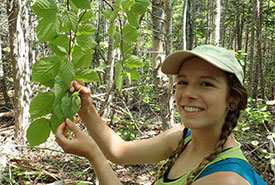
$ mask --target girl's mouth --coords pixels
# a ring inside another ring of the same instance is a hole
[[[200,112],[204,110],[205,109],[197,107],[189,106],[183,106],[183,110],[187,112]]]

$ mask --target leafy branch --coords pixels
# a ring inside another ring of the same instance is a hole
[[[95,70],[91,69],[91,63],[93,54],[97,44],[92,35],[96,30],[95,26],[87,21],[94,15],[91,11],[91,0],[66,0],[64,4],[58,4],[53,0],[36,0],[32,8],[34,12],[38,17],[38,24],[36,28],[37,37],[39,42],[47,42],[55,56],[49,56],[42,58],[34,64],[32,74],[32,81],[53,89],[49,92],[39,93],[32,101],[30,105],[30,114],[33,121],[30,125],[27,131],[27,138],[31,147],[41,144],[47,140],[51,132],[55,133],[58,126],[67,118],[73,119],[73,116],[79,111],[81,104],[81,100],[79,96],[79,92],[72,93],[68,92],[72,80],[77,80],[89,83],[99,81],[99,78]],[[118,61],[116,65],[116,86],[121,92],[124,82],[124,78],[127,77],[131,80],[139,80],[139,74],[136,68],[143,67],[143,61],[136,56],[131,54],[135,47],[134,43],[139,38],[138,25],[139,16],[145,13],[149,4],[149,0],[123,0],[121,1],[116,1],[111,9],[104,12],[104,17],[110,21],[109,35],[115,39],[114,49],[119,48],[122,54],[122,60]],[[121,17],[125,18],[127,24],[123,25]],[[116,20],[120,22],[119,27],[115,24]],[[120,17],[119,14],[124,15]]]

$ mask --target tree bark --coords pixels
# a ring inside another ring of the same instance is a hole
[[[221,11],[221,0],[216,0],[214,13],[213,14],[213,20],[214,22],[212,32],[212,43],[217,46],[219,46],[220,42],[220,27]]]
[[[226,33],[225,29],[225,25],[227,13],[228,7],[228,0],[225,0],[225,8],[222,9],[223,11],[221,19],[221,26],[222,24],[221,29],[220,36],[221,42],[221,46],[224,47],[225,45],[225,34],[226,36],[225,32]]]
[[[262,54],[262,20],[263,12],[262,14],[263,8],[263,0],[257,0],[257,4],[256,8],[257,9],[256,24],[256,29],[257,47],[257,61],[259,69],[257,70],[259,71],[260,83],[261,94],[260,96],[263,100],[265,97],[265,91],[264,76],[263,71],[264,71],[263,67]]]
[[[211,13],[212,5],[212,0],[207,0],[207,27],[206,36],[206,40],[205,42],[207,45],[210,41],[211,43],[212,37],[211,39],[212,33],[211,35],[212,29],[211,25],[212,23],[212,11]]]
[[[186,39],[187,41],[187,35],[186,37],[187,33],[186,27],[187,25],[187,14],[188,4],[188,0],[185,0],[183,4],[183,17],[182,15],[183,19],[182,34],[183,45],[182,49],[185,50],[187,49],[187,43]]]
[[[236,20],[237,36],[237,50],[241,50],[242,46],[242,40],[241,27],[240,20],[241,16],[240,9],[240,0],[238,0],[236,1],[237,7],[237,15]]]
[[[256,9],[255,5],[255,1],[253,1],[253,8],[252,15],[251,30],[251,34],[250,39],[251,37],[250,46],[250,56],[249,71],[249,75],[248,92],[249,96],[255,98],[253,88],[254,83],[253,79],[255,78],[254,75],[254,59],[255,39],[255,13]]]
[[[165,26],[166,30],[166,43],[165,48],[166,52],[166,56],[170,55],[173,51],[173,43],[172,24],[172,20],[173,22],[172,15],[172,4],[171,0],[165,0],[165,18],[166,22]],[[169,79],[167,91],[168,101],[169,101],[168,106],[168,112],[167,119],[169,119],[170,120],[169,125],[169,127],[173,125],[174,125],[175,121],[174,120],[174,102],[173,89],[173,85],[175,80],[173,75],[169,75]]]
[[[164,88],[164,82],[168,80],[166,76],[167,75],[162,74],[160,70],[165,55],[164,46],[164,5],[162,0],[153,0],[152,3],[152,15],[153,31],[153,35],[152,48],[154,52],[153,51],[152,58],[152,70],[153,70],[152,74],[153,82],[155,87],[155,91],[159,94],[160,112],[160,114],[162,121],[162,125],[163,129],[165,129],[169,128],[169,119],[167,119],[167,96],[166,91]]]
[[[26,130],[29,124],[29,108],[31,91],[30,84],[30,80],[31,72],[29,62],[29,45],[28,41],[29,37],[29,7],[27,7],[27,1],[17,0],[12,1],[8,0],[7,10],[9,17],[9,25],[10,54],[10,58],[12,62],[13,68],[14,87],[15,97],[15,112],[16,110],[15,119],[15,136],[19,144],[25,144],[26,140],[25,133],[26,135]]]

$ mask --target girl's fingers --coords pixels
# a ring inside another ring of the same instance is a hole
[[[77,136],[80,130],[79,129],[71,120],[67,118],[66,120],[66,124],[68,128],[69,129]]]

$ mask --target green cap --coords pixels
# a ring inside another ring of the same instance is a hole
[[[224,48],[219,47],[211,45],[202,45],[197,47],[192,50],[185,50],[177,51],[168,56],[164,61],[162,65],[161,70],[163,73],[173,75],[178,74],[178,73],[183,62],[192,57],[198,57],[202,59],[220,69],[227,72],[235,74],[235,75],[241,83],[243,86],[243,81],[244,75],[243,70],[240,64],[237,60],[235,56],[234,52],[231,51]]]

